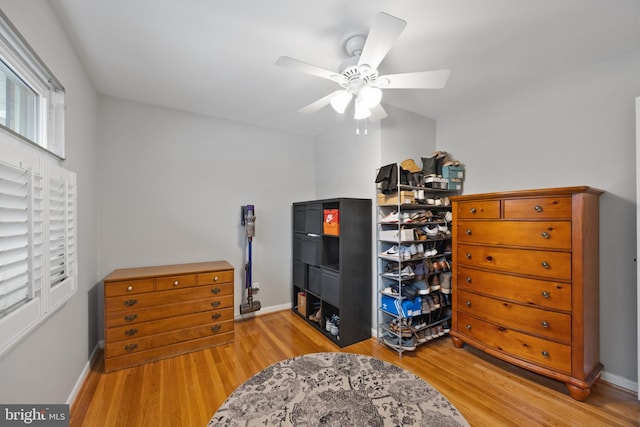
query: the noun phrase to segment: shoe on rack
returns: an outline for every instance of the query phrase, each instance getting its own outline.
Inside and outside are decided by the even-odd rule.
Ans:
[[[400,297],[400,294],[392,288],[390,287],[386,287],[380,292],[384,295],[390,296],[393,297]]]
[[[452,272],[450,271],[446,271],[441,273],[440,274],[440,284],[441,288],[440,291],[444,294],[450,294],[451,292],[451,282]]]
[[[414,231],[414,239],[418,241],[423,241],[428,239],[426,238],[428,238],[426,234],[423,230],[419,228],[415,228]]]
[[[411,351],[416,349],[415,340],[413,337],[405,338],[395,336],[392,334],[388,334],[383,337],[383,342],[390,347],[398,350],[407,351]]]
[[[435,274],[429,277],[429,285],[430,291],[434,292],[440,290],[441,288],[441,284],[439,278],[437,274]]]
[[[424,253],[425,255],[430,257],[434,256],[438,254],[438,251],[435,244],[431,244],[431,247],[427,248]]]
[[[400,272],[400,278],[403,279],[410,279],[415,277],[415,273],[413,269],[410,265],[406,265]]]
[[[416,264],[414,269],[415,277],[416,280],[424,280],[426,276],[426,271],[425,266],[423,262],[420,262]]]
[[[423,313],[428,313],[436,310],[432,297],[430,295],[426,295],[422,297],[422,309]]]
[[[432,296],[432,298],[435,309],[437,309],[441,307],[440,298],[440,294],[438,293],[434,293]]]
[[[451,324],[449,320],[445,320],[442,324],[442,327],[445,334],[447,334],[450,332],[451,328]]]
[[[440,237],[440,233],[437,226],[435,225],[428,225],[424,227],[423,228],[423,229],[429,239],[436,239]]]
[[[316,312],[311,315],[308,316],[309,320],[313,321],[314,322],[319,323],[321,322],[322,316],[321,309],[318,309]]]
[[[418,295],[426,295],[430,293],[430,289],[427,285],[423,280],[417,280],[412,283],[412,285],[416,290]]]

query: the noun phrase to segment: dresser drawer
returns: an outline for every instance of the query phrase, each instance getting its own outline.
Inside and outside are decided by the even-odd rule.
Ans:
[[[143,280],[120,281],[116,282],[105,282],[104,287],[106,297],[122,295],[130,295],[142,293],[151,292],[154,290],[154,283],[153,279],[145,279]]]
[[[223,283],[233,282],[234,278],[234,270],[223,270],[219,271],[197,274],[197,285],[200,286]]]
[[[226,333],[219,333],[196,339],[190,340],[142,351],[139,351],[124,355],[110,358],[105,357],[105,372],[109,372],[149,362],[167,358],[224,344],[233,342],[234,338],[234,332],[228,332]]]
[[[509,328],[561,341],[571,344],[571,314],[560,313],[516,304],[461,290],[458,290],[457,295],[458,311],[463,311],[478,317],[486,319]]]
[[[560,196],[556,197],[523,198],[513,199],[506,199],[503,201],[504,205],[504,218],[534,219],[557,218],[570,219],[572,215],[572,198],[569,196]]]
[[[571,249],[571,223],[567,221],[544,222],[530,221],[462,221],[457,222],[458,241],[491,245],[501,245],[561,249]]]
[[[558,280],[571,280],[571,252],[560,252],[506,248],[460,244],[456,247],[458,251],[457,264],[500,271],[510,272]]]
[[[105,342],[111,342],[129,340],[135,337],[142,337],[190,327],[203,325],[231,320],[234,318],[233,307],[229,307],[223,309],[189,314],[130,325],[108,328],[105,331]]]
[[[523,303],[527,305],[571,312],[571,284],[534,279],[467,268],[459,267],[457,273],[457,290],[470,290],[487,295]]]
[[[566,373],[571,373],[571,346],[532,336],[476,318],[463,312],[456,312],[459,335],[470,337],[498,351],[550,369],[557,370]]]
[[[142,336],[123,341],[114,342],[106,344],[105,349],[105,357],[109,358],[173,344],[227,332],[233,331],[235,322],[231,321],[221,322],[198,326],[142,337]]]
[[[105,315],[105,327],[109,328],[116,326],[136,324],[147,321],[177,316],[192,313],[219,309],[232,306],[233,304],[233,295],[205,299],[188,301],[145,308],[140,309],[132,308],[130,310],[114,312],[107,312]]]
[[[233,283],[226,283],[219,285],[210,285],[202,287],[196,287],[149,293],[138,295],[129,295],[105,298],[105,312],[110,313],[117,311],[145,308],[185,301],[194,300],[199,300],[216,296],[223,296],[233,294]]]
[[[155,279],[155,290],[161,290],[178,289],[188,287],[192,287],[196,285],[196,275],[191,274],[189,275],[183,275],[164,277]]]
[[[456,203],[456,214],[459,219],[495,219],[500,218],[500,200],[484,200],[482,201],[476,201],[460,202]]]

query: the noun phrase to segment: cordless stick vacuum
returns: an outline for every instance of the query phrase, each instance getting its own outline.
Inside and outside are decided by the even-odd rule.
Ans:
[[[261,305],[259,301],[253,301],[252,274],[252,240],[255,235],[255,214],[254,205],[242,206],[241,219],[241,223],[245,228],[247,240],[247,262],[245,265],[245,287],[247,299],[246,304],[240,304],[240,313],[241,315],[257,311],[261,309]]]

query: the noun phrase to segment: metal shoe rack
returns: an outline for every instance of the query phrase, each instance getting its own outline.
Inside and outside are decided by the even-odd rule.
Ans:
[[[410,182],[414,185],[400,184],[400,165],[397,165],[397,191],[383,193],[377,187],[377,237],[378,269],[377,280],[378,302],[377,327],[378,340],[397,352],[401,356],[403,352],[415,350],[419,346],[449,333],[451,318],[451,203],[447,197],[460,194],[459,190],[426,187],[425,182]]]

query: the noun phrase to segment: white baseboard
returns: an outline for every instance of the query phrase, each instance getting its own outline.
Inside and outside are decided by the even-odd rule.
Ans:
[[[65,403],[71,406],[72,405],[88,374],[90,372],[91,366],[97,355],[100,348],[103,348],[98,343],[92,352],[90,356],[74,386],[70,394]]]
[[[638,383],[617,375],[611,374],[603,371],[601,375],[601,380],[614,385],[622,388],[636,394],[638,393]]]
[[[241,320],[248,319],[254,316],[258,316],[275,312],[292,309],[291,303],[287,303],[279,305],[267,307],[263,307],[258,311],[250,313],[243,315],[238,312],[234,313],[234,320]]]

